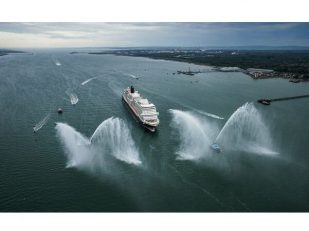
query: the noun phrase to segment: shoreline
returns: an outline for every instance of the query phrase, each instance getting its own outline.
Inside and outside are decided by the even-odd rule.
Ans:
[[[3,56],[5,56],[11,54],[27,54],[28,52],[14,50],[0,49],[0,57]]]
[[[304,82],[309,80],[309,50],[230,50],[211,50],[192,48],[172,48],[154,49],[129,49],[101,51],[89,51],[85,53],[97,55],[110,54],[121,56],[140,57],[161,60],[174,61],[211,67],[213,70],[227,72],[241,72],[249,76],[253,79],[281,78],[291,80],[291,82]],[[185,74],[192,75],[196,73],[190,71],[179,71]]]

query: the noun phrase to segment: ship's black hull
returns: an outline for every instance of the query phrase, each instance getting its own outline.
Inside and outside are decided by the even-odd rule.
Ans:
[[[155,132],[157,129],[157,127],[148,125],[144,123],[140,119],[135,113],[130,106],[126,101],[122,95],[122,101],[129,110],[132,115],[136,120],[139,124],[149,131],[151,132]]]

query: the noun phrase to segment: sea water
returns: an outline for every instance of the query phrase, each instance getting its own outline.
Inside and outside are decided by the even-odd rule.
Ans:
[[[142,58],[107,55],[71,54],[66,50],[61,51],[43,50],[30,55],[9,55],[0,57],[0,189],[0,211],[309,211],[309,171],[308,141],[309,127],[308,122],[309,114],[308,99],[274,102],[268,107],[255,102],[260,98],[273,98],[309,94],[309,83],[294,84],[282,79],[254,80],[241,73],[202,73],[191,76],[171,74],[184,69],[198,70],[204,67],[191,64]],[[121,101],[122,90],[131,85],[156,105],[159,112],[160,124],[156,133],[148,133],[137,123]],[[217,154],[209,146],[216,141],[223,151]],[[63,108],[63,114],[56,113],[58,108]]]

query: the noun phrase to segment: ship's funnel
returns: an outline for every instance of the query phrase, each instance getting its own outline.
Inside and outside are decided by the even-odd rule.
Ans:
[[[134,93],[135,91],[134,87],[132,85],[130,88],[131,93]]]

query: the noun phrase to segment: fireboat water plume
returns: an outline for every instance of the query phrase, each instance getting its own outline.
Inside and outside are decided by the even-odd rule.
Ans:
[[[194,160],[202,158],[206,156],[211,153],[210,146],[219,130],[215,124],[210,122],[204,118],[198,116],[191,112],[172,109],[168,110],[172,115],[171,127],[175,129],[180,139],[180,145],[178,151],[176,152],[177,156],[177,159],[184,160]]]
[[[95,145],[100,145],[104,146],[106,150],[110,150],[111,154],[118,159],[128,163],[137,165],[141,164],[141,163],[137,149],[133,140],[129,129],[124,121],[118,118],[111,117],[100,124],[95,131],[91,137],[90,142]]]
[[[91,138],[88,138],[69,125],[64,123],[57,123],[55,128],[57,136],[62,144],[64,149],[67,160],[67,167],[73,167],[91,172],[94,171],[99,171],[104,173],[107,168],[108,162],[111,158],[115,158],[127,164],[137,166],[142,164],[136,147],[129,130],[124,121],[118,118],[109,118],[101,123],[97,128]]]
[[[255,153],[257,154],[274,155],[278,154],[274,149],[272,138],[270,131],[261,114],[256,108],[253,103],[245,103],[234,112],[221,130],[216,139],[215,142],[223,146],[225,149],[236,150]]]

